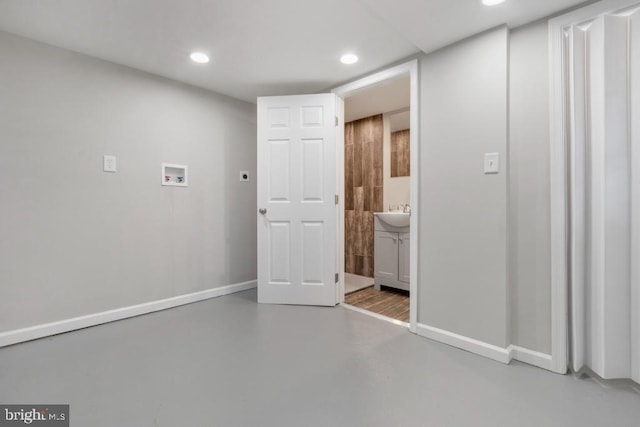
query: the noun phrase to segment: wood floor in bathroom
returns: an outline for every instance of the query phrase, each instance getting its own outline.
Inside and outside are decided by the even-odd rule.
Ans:
[[[345,295],[345,302],[350,305],[408,323],[409,321],[409,314],[410,300],[408,292],[384,287],[379,291],[373,287],[370,287]]]

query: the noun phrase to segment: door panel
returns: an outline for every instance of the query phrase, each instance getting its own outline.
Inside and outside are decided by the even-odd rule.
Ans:
[[[291,240],[290,233],[290,222],[274,222],[269,222],[269,250],[270,254],[269,271],[269,283],[291,284],[290,251],[290,244]]]
[[[303,242],[302,246],[303,254],[302,285],[323,285],[323,272],[322,270],[324,254],[322,249],[324,240],[324,224],[321,222],[302,222],[302,230]]]
[[[268,176],[269,188],[269,202],[290,202],[290,140],[268,140],[268,156],[270,175]]]
[[[307,203],[312,202],[322,202],[324,194],[324,163],[323,159],[324,145],[324,141],[319,139],[306,139],[301,142],[302,146],[303,190],[302,200]]]
[[[262,303],[297,304],[334,306],[336,301],[337,208],[333,199],[337,189],[336,172],[336,129],[335,120],[336,100],[334,94],[320,94],[279,97],[267,97],[258,99],[258,219],[258,301]]]

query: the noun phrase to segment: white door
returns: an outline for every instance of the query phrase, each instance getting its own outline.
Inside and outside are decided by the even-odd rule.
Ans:
[[[570,282],[572,367],[576,372],[586,366],[604,379],[630,378],[640,382],[640,272],[638,260],[640,255],[640,127],[638,119],[640,107],[640,2],[617,12],[600,15],[571,26],[564,41],[564,48],[570,60],[564,65],[568,88],[566,109],[569,114],[566,131],[571,145],[569,151],[571,200],[570,207],[571,239],[570,244],[571,266]]]
[[[336,142],[336,98],[334,94],[305,95],[258,98],[257,182],[258,200],[258,302],[265,303],[332,306],[336,304],[337,242],[337,193]]]

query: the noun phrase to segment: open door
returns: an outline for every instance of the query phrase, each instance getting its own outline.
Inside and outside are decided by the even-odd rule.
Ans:
[[[337,131],[336,98],[335,94],[315,94],[258,98],[257,179],[258,205],[258,303],[265,303],[331,306],[336,305],[337,259],[337,200],[336,145]]]

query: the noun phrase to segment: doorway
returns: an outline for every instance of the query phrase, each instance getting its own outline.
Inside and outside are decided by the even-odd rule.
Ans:
[[[408,327],[417,323],[417,188],[418,176],[417,159],[418,123],[417,62],[415,60],[337,88],[333,92],[342,99],[344,131],[338,139],[338,165],[340,189],[340,213],[338,239],[338,262],[340,274],[338,300],[346,307]],[[396,223],[399,218],[407,223]],[[389,216],[393,221],[384,221]]]

